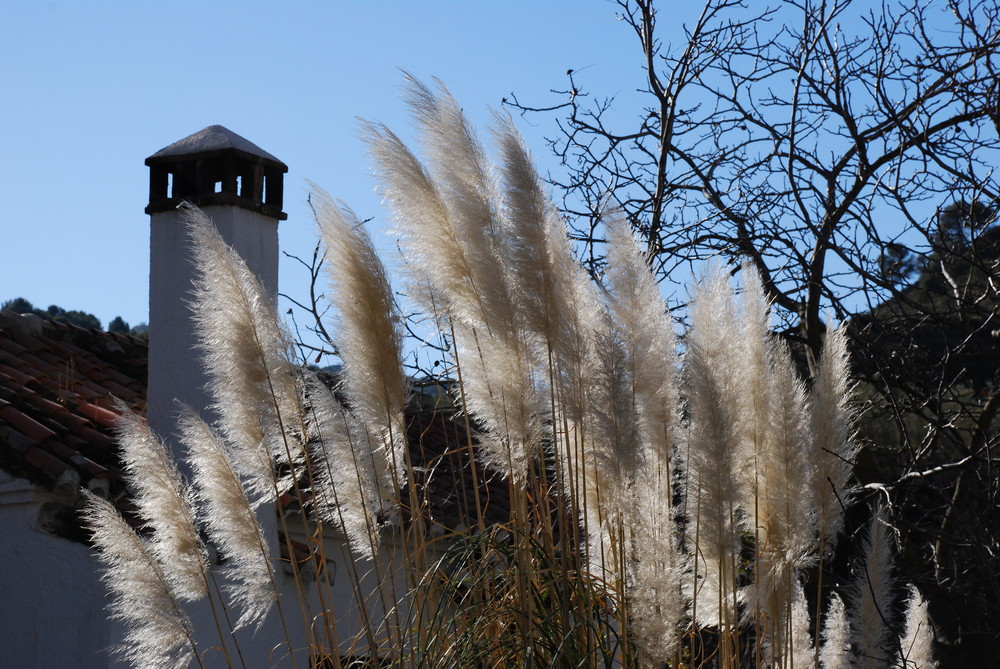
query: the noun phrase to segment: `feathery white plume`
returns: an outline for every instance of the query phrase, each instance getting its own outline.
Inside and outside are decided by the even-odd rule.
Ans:
[[[790,353],[784,345],[774,342],[768,346],[769,373],[761,384],[766,388],[768,421],[761,431],[763,438],[755,453],[755,463],[758,471],[756,496],[746,502],[754,506],[756,546],[755,582],[750,589],[753,613],[764,616],[773,630],[774,646],[779,649],[784,645],[786,609],[794,594],[790,589],[796,580],[795,572],[813,562],[815,549],[813,532],[812,487],[813,462],[811,458],[808,414],[805,385],[796,372]]]
[[[605,219],[608,241],[608,263],[605,279],[608,288],[607,302],[621,334],[644,447],[655,465],[662,466],[670,461],[673,444],[673,433],[678,413],[677,375],[679,363],[672,323],[666,312],[658,287],[637,241],[620,212],[611,212]]]
[[[158,561],[153,557],[147,543],[131,529],[110,503],[85,490],[85,513],[99,557],[104,566],[102,578],[112,595],[110,607],[113,617],[123,622],[127,630],[123,643],[114,649],[120,657],[134,666],[169,669],[187,665],[196,651],[192,637],[190,621],[180,606]]]
[[[266,293],[241,257],[223,241],[212,222],[199,209],[188,207],[187,218],[196,270],[191,306],[200,348],[209,378],[208,389],[220,420],[219,427],[232,449],[230,454],[240,473],[252,477],[248,482],[253,502],[257,504],[275,493],[274,458],[286,461],[300,458],[298,443],[286,438],[283,422],[298,420],[301,415],[296,370],[291,361],[289,338],[278,322],[274,298]]]
[[[879,669],[890,665],[888,645],[890,636],[889,628],[891,611],[891,569],[892,565],[890,537],[880,508],[873,517],[868,538],[865,545],[864,562],[858,565],[857,574],[852,585],[852,633],[858,648],[858,666],[862,669]]]
[[[733,385],[742,389],[732,400],[740,404],[737,426],[741,447],[739,473],[745,510],[749,518],[749,524],[756,536],[766,520],[767,506],[761,503],[761,496],[769,485],[765,480],[768,454],[773,436],[772,428],[777,408],[771,398],[774,383],[773,362],[775,350],[771,340],[770,321],[770,305],[765,295],[759,273],[750,263],[744,262],[741,267],[742,282],[740,335],[739,342],[741,364],[735,369],[727,372],[735,377]],[[763,520],[757,517],[762,513],[766,516]],[[767,539],[758,536],[759,542]]]
[[[851,400],[852,388],[848,370],[847,331],[843,324],[833,329],[832,324],[828,330],[821,357],[820,368],[813,387],[811,407],[814,459],[816,463],[813,488],[816,497],[817,531],[826,553],[831,552],[843,527],[843,509],[849,504],[854,492],[849,482],[858,447],[854,440],[856,413]]]
[[[691,307],[691,326],[688,333],[685,360],[690,417],[687,454],[688,508],[692,517],[688,533],[696,541],[693,558],[697,582],[695,611],[699,624],[736,624],[736,567],[740,545],[737,511],[742,500],[737,482],[737,471],[741,455],[737,429],[740,407],[736,399],[743,388],[735,387],[736,379],[730,372],[742,362],[735,355],[734,343],[739,340],[740,330],[733,298],[727,278],[720,267],[716,267],[696,286]]]
[[[543,189],[543,182],[535,169],[529,153],[509,116],[497,114],[494,134],[501,153],[500,171],[503,193],[502,219],[504,264],[511,277],[519,311],[527,327],[547,346],[551,348],[560,365],[581,368],[586,348],[583,343],[600,313],[599,305],[589,278],[575,257],[567,235],[565,223]]]
[[[490,459],[505,473],[518,478],[524,475],[523,465],[540,450],[540,417],[547,403],[535,376],[537,362],[512,291],[510,275],[504,265],[505,241],[495,206],[497,189],[482,148],[453,98],[442,88],[439,96],[414,80],[409,81],[408,102],[418,122],[433,171],[429,173],[395,135],[382,127],[367,125],[368,140],[384,190],[402,233],[402,242],[413,269],[419,272],[417,283],[429,285],[434,295],[442,300],[446,313],[455,320],[457,351],[464,370],[466,407],[482,421],[489,433],[483,441],[496,447]]]
[[[210,538],[225,556],[230,566],[227,575],[235,582],[225,588],[243,610],[236,628],[251,624],[260,625],[277,598],[268,545],[255,515],[255,511],[218,435],[198,416],[188,408],[184,408],[178,423],[182,441],[188,450],[204,524]]]
[[[127,481],[134,494],[132,498],[138,514],[153,532],[147,547],[162,567],[163,572],[178,598],[189,601],[197,600],[209,593],[205,573],[207,568],[206,557],[194,520],[194,498],[189,488],[184,484],[163,442],[152,433],[143,418],[135,414],[121,401],[115,405],[120,416],[115,425]]]
[[[572,319],[574,315],[568,311],[566,302],[558,284],[558,259],[552,256],[563,249],[550,248],[550,223],[556,218],[556,232],[564,235],[564,229],[552,204],[544,193],[541,180],[535,170],[527,150],[508,115],[496,114],[494,134],[501,156],[499,171],[502,182],[503,202],[498,211],[502,235],[498,240],[502,249],[501,261],[510,278],[512,291],[516,294],[517,307],[526,327],[538,335],[541,341],[551,344],[559,337],[558,330],[563,319]]]
[[[397,135],[383,125],[365,123],[362,130],[382,192],[392,211],[412,284],[421,289],[410,288],[410,292],[417,296],[433,295],[441,304],[424,304],[429,309],[439,309],[467,320],[478,318],[483,308],[479,298],[476,264],[479,259],[473,255],[475,249],[464,243],[461,230],[451,218],[436,184],[428,171]]]
[[[612,210],[604,218],[608,241],[605,299],[614,321],[635,418],[640,450],[632,460],[633,489],[623,499],[629,510],[622,509],[623,518],[631,528],[631,542],[627,548],[630,582],[630,613],[645,650],[652,658],[667,661],[679,640],[679,624],[684,612],[681,584],[685,574],[684,563],[676,547],[672,473],[678,411],[677,378],[679,365],[673,329],[655,280],[637,241],[620,212]],[[596,356],[599,360],[605,357],[599,348]]]
[[[523,348],[507,349],[479,330],[471,329],[460,323],[455,323],[455,340],[462,371],[465,406],[483,425],[485,433],[480,440],[487,463],[498,471],[519,481],[523,481],[530,459],[538,452],[543,434],[542,418],[547,410],[544,397],[538,393],[533,367],[525,360]]]
[[[618,567],[630,550],[621,544],[620,529],[633,512],[630,488],[639,464],[641,456],[631,383],[626,366],[626,355],[619,337],[609,315],[605,314],[595,336],[596,349],[595,362],[590,369],[587,423],[590,427],[590,444],[585,450],[587,465],[583,471],[585,503],[583,523],[590,537],[589,570],[606,581],[619,581],[623,575]]]
[[[935,637],[928,611],[928,605],[916,588],[910,584],[905,616],[905,629],[900,641],[901,648],[904,656],[897,666],[903,669],[937,669],[938,663],[934,658],[934,641]]]
[[[780,546],[780,553],[792,568],[801,568],[811,561],[809,555],[813,549],[813,490],[814,458],[809,446],[811,438],[806,388],[796,371],[790,352],[784,344],[776,344],[772,347],[773,373],[770,396],[772,418],[770,428],[772,435],[768,442],[768,449],[762,459],[765,469],[765,485],[759,496],[766,503],[768,540],[775,547]]]
[[[596,463],[588,462],[594,452],[584,441],[591,442],[584,415],[592,399],[587,396],[593,386],[589,379],[596,363],[593,331],[602,318],[599,304],[592,284],[573,254],[562,219],[547,196],[522,139],[508,116],[497,114],[494,135],[501,153],[500,170],[504,200],[501,208],[503,265],[512,282],[512,288],[527,337],[535,349],[541,378],[548,380],[556,415],[551,418],[559,435],[555,444],[559,479],[569,497],[588,488],[588,482],[593,483]],[[579,509],[585,526],[599,525],[597,508],[577,499]]]
[[[835,592],[830,598],[822,630],[822,643],[820,651],[820,663],[823,669],[850,669],[853,665],[854,656],[851,650],[851,638],[850,627],[847,613],[844,603]]]
[[[390,286],[385,270],[362,223],[348,207],[335,204],[326,192],[313,185],[311,199],[326,251],[325,261],[331,288],[331,300],[337,310],[336,344],[344,364],[344,388],[351,410],[380,441],[392,466],[387,479],[399,486],[404,479],[407,440],[404,415],[407,387],[402,365],[402,336],[394,308]]]
[[[793,577],[794,581],[791,590],[791,617],[789,625],[789,648],[786,655],[791,661],[786,661],[784,666],[804,669],[815,665],[815,647],[810,632],[810,618],[807,601],[802,586],[797,577]]]
[[[631,547],[634,554],[629,563],[629,615],[640,646],[654,663],[664,664],[671,658],[681,639],[682,621],[688,604],[682,588],[689,564],[677,547],[674,511],[670,502],[670,491],[663,484],[666,477],[655,469],[645,466],[636,475],[631,498],[635,503],[634,513],[627,519],[632,532]]]
[[[489,334],[507,346],[515,345],[520,337],[521,320],[511,292],[511,282],[503,262],[504,238],[495,204],[498,190],[482,146],[454,98],[439,84],[440,93],[436,95],[422,83],[409,78],[406,99],[417,122],[433,176],[451,226],[466,249],[470,259],[469,270],[477,292],[470,314],[455,313],[471,326],[485,325]]]
[[[307,378],[307,408],[306,424],[312,467],[317,512],[323,520],[339,530],[349,539],[352,548],[359,556],[372,557],[379,542],[380,517],[386,509],[394,491],[385,485],[392,483],[383,475],[388,466],[384,450],[374,445],[368,434],[355,418],[317,378]]]

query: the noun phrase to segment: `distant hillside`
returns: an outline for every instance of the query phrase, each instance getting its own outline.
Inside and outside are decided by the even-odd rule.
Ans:
[[[21,314],[33,314],[45,319],[59,322],[63,322],[90,329],[103,329],[101,322],[95,315],[86,312],[75,310],[67,310],[55,305],[51,305],[46,309],[37,308],[29,301],[22,296],[0,303],[0,311]],[[141,337],[148,337],[148,327],[145,323],[132,328],[118,315],[108,325],[107,331]]]
[[[0,311],[6,311],[21,314],[31,313],[46,319],[58,322],[64,322],[90,329],[102,329],[101,321],[93,314],[74,310],[68,311],[56,305],[51,305],[45,310],[35,308],[31,302],[22,297],[18,297],[0,304]]]

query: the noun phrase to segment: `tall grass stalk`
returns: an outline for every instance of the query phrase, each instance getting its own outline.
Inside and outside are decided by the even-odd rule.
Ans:
[[[786,344],[771,334],[768,300],[752,267],[712,268],[693,286],[688,328],[678,336],[642,250],[620,213],[604,213],[608,265],[598,285],[588,279],[511,119],[496,115],[497,165],[448,91],[409,80],[406,98],[418,127],[425,162],[387,127],[367,123],[362,130],[406,257],[408,292],[426,308],[448,344],[448,388],[457,409],[426,407],[427,397],[410,397],[402,363],[402,336],[387,275],[358,216],[316,187],[311,196],[324,245],[342,374],[324,380],[299,368],[270,297],[202,214],[192,210],[190,228],[198,274],[191,302],[212,397],[212,421],[187,412],[180,425],[194,481],[182,481],[162,446],[137,417],[127,415],[120,433],[142,534],[135,534],[106,502],[92,501],[89,516],[120,616],[128,625],[124,657],[138,666],[164,666],[223,656],[228,664],[328,667],[382,666],[445,667],[467,666],[836,667],[930,657],[926,609],[914,593],[904,630],[886,616],[893,606],[885,528],[876,522],[860,580],[843,598],[820,579],[843,530],[843,508],[852,500],[851,465],[857,452],[844,331],[830,327],[818,377],[805,380]],[[228,631],[245,626],[275,637],[267,658],[229,652]],[[209,598],[220,640],[187,621],[188,601]],[[440,489],[447,471],[462,471],[452,489]],[[815,613],[808,611],[806,593],[816,592]],[[893,631],[902,639],[896,652],[888,642]]]

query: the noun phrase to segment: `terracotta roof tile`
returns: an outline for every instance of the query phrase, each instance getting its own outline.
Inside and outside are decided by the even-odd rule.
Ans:
[[[73,484],[106,491],[118,497],[125,493],[111,428],[114,418],[110,396],[112,389],[101,385],[102,380],[114,379],[113,392],[136,409],[145,405],[147,343],[142,340],[9,313],[0,313],[0,467],[15,475],[51,489],[66,489]]]
[[[64,410],[59,413],[53,415],[52,419],[56,421],[66,429],[67,433],[63,435],[63,439],[78,439],[74,435],[77,429],[84,426],[90,426],[91,422],[87,419],[66,410],[64,406],[60,404]]]
[[[75,434],[82,438],[89,443],[110,450],[114,449],[114,438],[86,425],[83,425],[75,430]]]
[[[16,342],[8,338],[0,338],[0,352],[8,353],[14,355],[16,358],[28,351]]]
[[[29,392],[24,395],[27,402],[44,415],[52,418],[58,421],[60,416],[64,415],[68,415],[65,406],[44,397],[34,392]]]
[[[6,376],[10,380],[15,382],[23,386],[34,380],[35,378],[15,368],[6,364],[0,363],[0,375]]]
[[[29,416],[26,415],[12,405],[8,405],[0,408],[0,420],[4,420],[11,426],[35,442],[39,442],[56,437],[56,433],[41,424]]]
[[[30,464],[44,472],[55,483],[60,480],[63,474],[72,469],[71,465],[61,460],[40,447],[36,446],[27,450],[24,454],[24,459]]]
[[[119,415],[110,410],[88,402],[81,402],[78,407],[78,412],[102,426],[108,428],[114,428]]]
[[[79,450],[56,440],[50,439],[39,444],[39,447],[68,464],[72,465],[77,469],[89,476],[103,475],[107,475],[108,469],[98,464],[81,454]]]
[[[37,373],[41,374],[40,370],[52,367],[36,355],[26,352],[19,357],[22,364],[22,368],[26,370],[32,370]]]
[[[4,444],[8,451],[13,451],[22,453],[35,446],[35,442],[12,427],[0,422],[0,443]]]
[[[102,387],[106,389],[109,394],[115,397],[120,397],[132,395],[135,391],[110,378],[103,380],[101,383]],[[109,399],[107,403],[112,404]]]

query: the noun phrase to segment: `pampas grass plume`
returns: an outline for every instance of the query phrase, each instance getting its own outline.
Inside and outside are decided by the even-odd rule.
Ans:
[[[242,614],[236,625],[236,629],[253,624],[260,625],[277,598],[277,594],[267,541],[257,520],[254,509],[218,435],[198,416],[188,408],[184,408],[179,421],[180,438],[188,450],[204,524],[210,538],[231,563],[229,574],[234,582],[226,589],[241,608]]]
[[[773,364],[776,351],[770,336],[770,304],[765,295],[759,273],[748,261],[741,265],[742,285],[740,331],[739,343],[741,362],[737,368],[727,372],[735,377],[733,385],[743,390],[734,399],[741,405],[738,411],[737,426],[741,447],[739,471],[745,510],[749,515],[749,524],[755,531],[767,524],[768,505],[763,499],[770,485],[766,480],[769,454],[775,438],[773,421],[781,415],[782,407],[776,407],[771,392],[782,382],[775,379]]]
[[[888,666],[889,618],[891,611],[891,571],[892,565],[890,537],[880,508],[873,517],[868,538],[865,545],[865,556],[852,585],[852,633],[858,648],[858,666],[862,669],[880,669]]]
[[[104,568],[102,579],[112,594],[110,607],[113,617],[123,622],[127,630],[123,642],[114,649],[120,657],[134,666],[167,669],[187,665],[196,652],[191,633],[190,621],[181,608],[159,563],[153,556],[148,543],[133,531],[109,502],[83,489],[86,502],[85,512],[92,534],[92,539]]]
[[[817,529],[825,553],[831,552],[843,528],[843,509],[850,503],[854,490],[848,483],[859,448],[854,439],[856,415],[851,398],[852,386],[849,375],[846,326],[829,328],[822,352],[819,372],[815,380],[810,406],[815,469],[813,474]]]
[[[822,630],[822,644],[820,650],[820,663],[823,669],[848,669],[853,666],[853,654],[851,650],[851,635],[849,621],[845,605],[840,597],[835,592],[830,598]]]
[[[740,388],[734,386],[735,380],[730,372],[741,363],[733,353],[741,332],[732,295],[727,278],[720,267],[715,267],[696,288],[691,307],[691,327],[688,334],[685,361],[690,412],[687,446],[688,483],[688,505],[693,517],[689,533],[698,539],[694,549],[697,584],[696,617],[699,623],[710,625],[721,624],[729,612],[729,622],[735,622],[735,567],[739,546],[736,511],[741,501],[737,477],[737,465],[741,462],[737,428]]]
[[[456,329],[456,347],[467,381],[462,387],[467,409],[481,420],[488,433],[483,441],[490,460],[504,474],[521,478],[526,462],[539,451],[541,435],[541,419],[547,403],[535,378],[536,361],[512,287],[511,274],[504,264],[507,244],[495,204],[498,190],[482,147],[455,101],[441,85],[439,94],[410,78],[406,97],[418,124],[432,170],[428,172],[394,134],[378,126],[367,125],[368,138],[383,187],[402,232],[404,246],[413,267],[423,273],[416,283],[428,282],[435,296],[439,296]]]
[[[608,241],[608,265],[605,277],[608,305],[621,334],[644,446],[649,450],[649,456],[659,465],[665,465],[671,456],[674,429],[678,414],[677,376],[679,363],[672,323],[666,312],[659,288],[636,239],[623,215],[613,210],[605,218]]]
[[[207,386],[213,400],[213,409],[220,417],[219,428],[233,448],[232,456],[241,473],[251,477],[248,483],[254,505],[275,496],[273,458],[285,461],[295,460],[299,454],[290,452],[282,422],[296,419],[301,415],[295,369],[291,361],[289,338],[278,322],[274,298],[268,295],[238,253],[226,245],[211,220],[196,208],[188,207],[187,220],[196,270],[191,306],[209,382]]]
[[[791,617],[789,627],[788,651],[787,656],[790,660],[785,662],[785,666],[790,668],[794,667],[804,669],[815,665],[815,649],[813,640],[810,634],[810,618],[808,605],[802,585],[798,578],[794,577],[791,596]]]
[[[308,399],[310,407],[306,418],[317,510],[321,518],[339,530],[347,537],[354,553],[370,559],[379,543],[379,517],[393,497],[384,474],[387,468],[384,450],[374,445],[366,430],[317,378],[312,377],[307,380]]]
[[[165,576],[179,598],[190,601],[197,600],[209,593],[205,573],[207,567],[205,551],[199,538],[193,514],[193,494],[183,483],[174,463],[164,444],[150,430],[144,419],[133,413],[124,403],[118,402],[116,407],[120,416],[115,426],[128,483],[134,494],[132,498],[138,514],[153,532],[147,547],[162,567]]]
[[[934,632],[928,611],[928,604],[917,589],[911,584],[906,607],[904,632],[900,640],[900,644],[903,654],[902,661],[897,665],[902,669],[934,669],[938,668],[938,663],[934,658]]]
[[[398,486],[405,476],[406,429],[404,415],[407,392],[407,384],[402,365],[402,336],[395,313],[389,281],[368,234],[354,212],[345,206],[335,204],[326,192],[313,185],[311,198],[323,241],[327,250],[325,261],[332,292],[331,299],[338,312],[337,347],[344,366],[344,387],[352,413],[360,418],[381,441],[387,451],[386,456],[393,468],[387,478]]]

